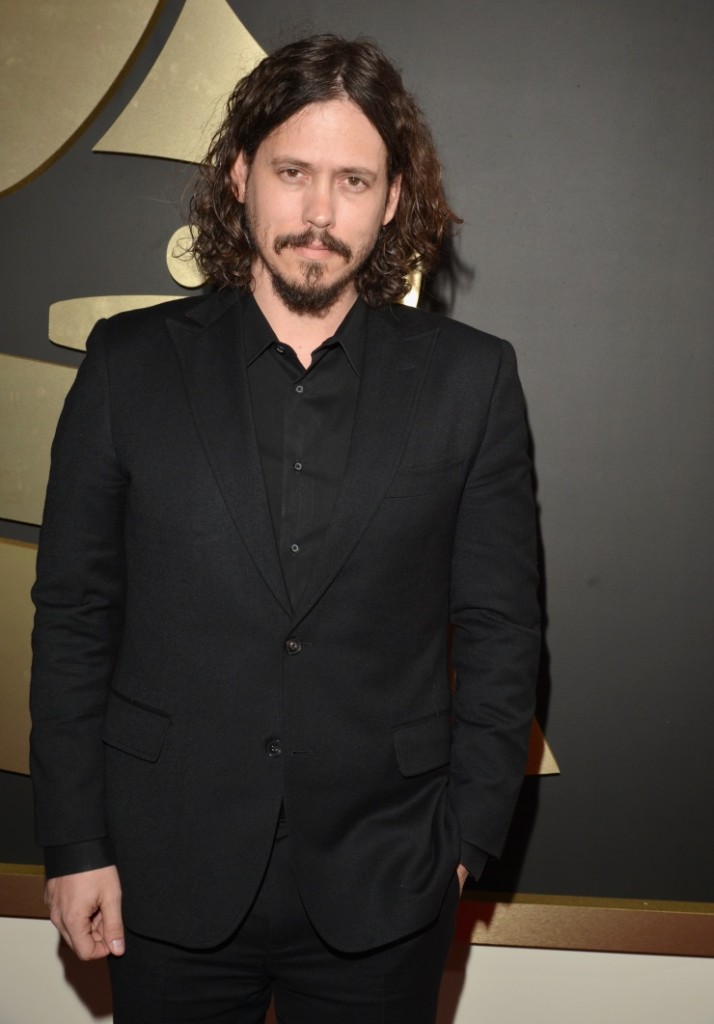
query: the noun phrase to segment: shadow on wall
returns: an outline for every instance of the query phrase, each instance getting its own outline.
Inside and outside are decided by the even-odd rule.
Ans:
[[[462,260],[454,237],[447,237],[443,242],[438,264],[430,274],[425,278],[419,300],[419,307],[427,311],[448,316],[452,314],[457,294],[467,294],[476,278],[476,270]]]
[[[58,956],[63,966],[65,980],[71,987],[92,1016],[99,1019],[110,1016],[112,1011],[108,972],[106,960],[87,962],[78,960],[65,943],[59,938],[58,945]]]

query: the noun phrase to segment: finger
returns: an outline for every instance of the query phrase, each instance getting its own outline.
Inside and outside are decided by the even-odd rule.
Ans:
[[[73,931],[66,920],[62,907],[59,901],[47,895],[45,899],[50,911],[49,916],[51,922],[60,934],[65,943],[76,953]]]
[[[100,911],[91,919],[91,931],[92,937],[95,942],[103,942],[102,929],[102,916]]]
[[[106,957],[107,951],[101,938],[97,941],[93,933],[92,919],[87,916],[69,916],[63,920],[64,930],[60,929],[76,955],[82,960],[91,960]]]

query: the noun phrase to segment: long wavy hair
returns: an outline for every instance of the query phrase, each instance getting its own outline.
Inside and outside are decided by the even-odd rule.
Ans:
[[[403,84],[400,74],[375,43],[364,39],[349,41],[333,35],[316,35],[285,46],[263,60],[236,87],[229,100],[225,118],[213,138],[207,157],[201,166],[190,202],[190,220],[194,238],[192,250],[205,276],[220,287],[250,288],[255,251],[246,227],[245,206],[236,199],[230,174],[239,152],[250,165],[261,143],[269,134],[308,104],[346,97],[358,106],[379,132],[387,149],[389,183],[401,175],[401,191],[395,217],[382,228],[372,255],[355,280],[357,290],[369,305],[378,306],[401,299],[408,291],[407,275],[420,268],[425,274],[436,265],[443,241],[461,221],[446,202],[441,183],[441,167],[425,117]]]

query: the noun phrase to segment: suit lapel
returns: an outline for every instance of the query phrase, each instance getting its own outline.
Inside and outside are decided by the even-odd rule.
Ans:
[[[238,293],[221,293],[188,311],[185,317],[166,319],[178,355],[195,424],[219,489],[246,547],[258,570],[275,597],[288,613],[292,614],[276,547],[251,408],[247,372],[242,343],[242,321],[240,297]]]
[[[427,369],[437,332],[433,330],[406,337],[387,319],[388,315],[371,310],[368,319],[368,332],[363,371],[347,467],[332,519],[305,590],[297,606],[294,624],[306,615],[335,577],[362,535],[386,491],[399,464],[409,432],[419,390]]]

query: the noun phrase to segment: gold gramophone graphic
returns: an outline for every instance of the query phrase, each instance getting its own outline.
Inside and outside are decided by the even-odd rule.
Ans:
[[[106,0],[73,0],[73,4],[22,4],[0,0],[3,8],[3,36],[0,42],[0,107],[5,111],[0,166],[0,194],[11,192],[48,169],[88,123],[131,59],[146,41],[166,0],[136,0],[119,6]],[[239,75],[248,73],[265,54],[224,0],[186,0],[171,35],[138,92],[93,150],[199,163],[223,114],[223,104]],[[40,525],[48,472],[50,445],[65,396],[75,376],[75,370],[58,364],[0,354],[0,519]],[[29,720],[27,709],[32,611],[29,593],[34,577],[35,545],[0,539],[0,770],[27,773]],[[176,295],[89,295],[53,303],[49,311],[49,339],[57,345],[83,350],[95,320],[120,311],[176,299]],[[187,255],[188,227],[177,230],[167,242],[167,267],[172,279],[187,290],[205,283],[196,263]],[[538,725],[533,723],[528,774],[557,774],[558,767]],[[417,274],[405,302],[416,306],[421,282]]]

